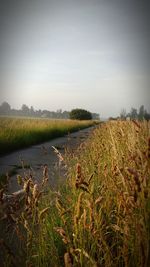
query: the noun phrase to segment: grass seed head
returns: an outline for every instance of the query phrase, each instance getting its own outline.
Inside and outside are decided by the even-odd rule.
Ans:
[[[18,185],[22,185],[23,183],[22,177],[19,175],[17,175],[17,179]]]
[[[68,244],[70,242],[66,234],[66,233],[62,227],[54,227],[54,230],[58,233],[60,233],[58,234],[62,237],[62,241],[66,244]]]
[[[24,191],[28,194],[30,189],[30,179],[28,179],[28,180],[24,182],[24,186],[23,187]]]
[[[72,258],[70,253],[66,252],[64,255],[64,259],[65,267],[73,267]]]
[[[39,193],[39,189],[37,184],[35,184],[33,188],[33,192],[32,193],[33,199],[36,199],[38,197]]]
[[[49,210],[49,207],[44,208],[41,212],[40,210],[39,217],[39,221],[44,219]]]

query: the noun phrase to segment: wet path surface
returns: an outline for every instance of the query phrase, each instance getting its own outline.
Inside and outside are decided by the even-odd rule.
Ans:
[[[45,143],[33,146],[29,148],[17,151],[5,156],[0,157],[0,175],[4,174],[8,174],[9,178],[8,189],[8,193],[12,193],[20,189],[17,183],[16,176],[19,174],[23,176],[28,175],[32,175],[33,179],[40,183],[43,175],[43,168],[45,164],[48,166],[49,178],[49,182],[51,186],[54,186],[59,175],[60,169],[59,163],[59,159],[54,150],[53,146],[63,155],[66,149],[76,149],[80,144],[86,140],[94,128],[95,127],[92,127],[67,135],[64,137],[57,138]]]

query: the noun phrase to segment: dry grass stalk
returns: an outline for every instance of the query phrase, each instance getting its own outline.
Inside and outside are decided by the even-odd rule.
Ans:
[[[75,186],[78,190],[78,188],[83,189],[81,190],[88,192],[89,194],[89,190],[88,188],[89,184],[86,182],[81,170],[81,165],[78,163],[77,162],[76,169],[76,175]],[[93,176],[91,178],[90,176],[89,183],[90,181],[91,180]]]
[[[71,254],[67,252],[64,254],[64,259],[65,267],[73,267]]]
[[[50,208],[51,207],[47,207],[45,208],[39,212],[39,221],[42,221],[44,219]]]
[[[81,192],[78,197],[78,200],[75,207],[75,212],[74,219],[75,227],[77,227],[79,219],[81,215],[82,202],[83,192]]]
[[[45,186],[47,183],[49,179],[48,168],[47,164],[45,164],[43,168],[43,173],[42,186]]]
[[[62,241],[66,244],[70,243],[70,241],[67,236],[66,233],[62,227],[54,227],[54,230],[58,233],[60,233],[58,234],[62,237]]]
[[[53,146],[51,147],[55,150],[54,151],[56,154],[59,160],[59,166],[61,166],[61,164],[64,160],[64,158],[57,148]]]

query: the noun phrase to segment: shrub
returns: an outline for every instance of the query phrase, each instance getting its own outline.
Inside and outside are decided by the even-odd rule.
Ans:
[[[70,113],[70,119],[81,120],[90,120],[92,119],[92,115],[89,111],[82,109],[73,109]]]

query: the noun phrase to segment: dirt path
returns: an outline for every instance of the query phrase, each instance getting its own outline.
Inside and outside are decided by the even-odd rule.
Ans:
[[[94,127],[91,127],[86,129],[70,134],[64,137],[57,138],[45,143],[33,146],[29,148],[17,151],[5,156],[0,157],[0,175],[9,173],[9,177],[8,192],[12,193],[20,189],[17,183],[16,178],[17,174],[23,175],[27,175],[31,174],[37,182],[41,180],[44,165],[47,164],[49,173],[49,182],[52,187],[54,187],[58,181],[60,177],[60,173],[59,162],[58,158],[52,147],[53,146],[55,147],[63,154],[66,148],[72,149],[76,149],[79,144],[87,139]],[[22,167],[24,164],[24,170]]]

